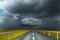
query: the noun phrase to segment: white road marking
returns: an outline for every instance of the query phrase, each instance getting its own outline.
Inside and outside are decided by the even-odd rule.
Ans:
[[[34,33],[31,34],[34,36]]]
[[[32,39],[35,40],[35,36],[34,35],[36,34],[32,33]]]
[[[33,37],[33,40],[35,40],[35,37]]]

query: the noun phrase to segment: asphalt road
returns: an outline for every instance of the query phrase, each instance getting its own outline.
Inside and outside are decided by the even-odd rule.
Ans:
[[[36,32],[29,32],[28,34],[24,35],[21,37],[14,39],[17,40],[56,40],[54,39],[49,37]]]

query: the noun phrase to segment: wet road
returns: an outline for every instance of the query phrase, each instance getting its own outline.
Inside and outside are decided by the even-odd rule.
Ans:
[[[48,37],[39,33],[35,32],[29,32],[29,33],[21,37],[14,39],[17,40],[55,40],[55,39]]]

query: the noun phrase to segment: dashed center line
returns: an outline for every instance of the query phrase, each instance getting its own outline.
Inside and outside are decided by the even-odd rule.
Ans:
[[[33,40],[35,40],[35,37],[33,37]]]
[[[36,34],[32,33],[32,39],[35,40],[35,36],[34,35]]]
[[[31,34],[34,36],[34,33]]]

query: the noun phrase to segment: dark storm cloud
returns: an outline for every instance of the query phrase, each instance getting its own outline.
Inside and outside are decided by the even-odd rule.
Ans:
[[[5,12],[5,14],[0,17],[1,20],[0,21],[2,21],[2,23],[0,22],[0,28],[2,30],[2,29],[47,29],[47,30],[59,30],[60,29],[60,21],[59,21],[60,19],[59,18],[60,17],[60,0],[37,0],[37,1],[36,0],[26,0],[24,1],[24,0],[9,0],[7,1],[8,2],[7,5],[3,8],[8,11],[8,13]],[[42,25],[39,26],[36,26],[36,25],[25,25],[21,23],[21,19],[29,17],[33,18],[34,17],[38,19],[38,18],[42,20]],[[18,15],[17,14],[18,14]],[[3,20],[3,21],[2,20]]]
[[[60,30],[60,15],[59,15],[52,17],[42,18],[42,26],[39,26],[38,29],[49,30]]]
[[[14,13],[27,14],[31,13],[35,15],[35,16],[42,15],[38,17],[44,17],[53,16],[57,15],[58,10],[59,8],[58,9],[59,1],[60,0],[44,0],[46,1],[42,0],[39,0],[35,1],[37,0],[32,0],[29,2],[29,0],[28,1],[29,3],[24,3],[24,0],[18,1],[19,0],[16,1],[14,6],[10,5],[8,5],[6,9],[11,12]]]

